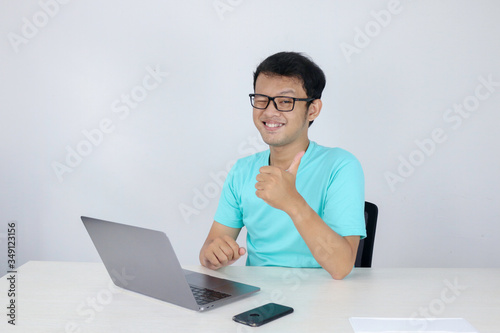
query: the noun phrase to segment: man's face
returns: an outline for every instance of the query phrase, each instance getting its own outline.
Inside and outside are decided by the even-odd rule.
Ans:
[[[307,133],[309,120],[313,120],[317,116],[311,116],[306,107],[307,103],[303,101],[296,101],[294,109],[289,112],[281,112],[276,109],[274,103],[271,101],[266,109],[253,109],[253,120],[262,137],[264,142],[271,146],[280,147],[299,141],[307,141]],[[255,88],[255,93],[266,95],[271,97],[280,96],[285,96],[299,98],[308,98],[300,80],[296,78],[275,75],[271,76],[263,74],[259,74],[256,81]]]

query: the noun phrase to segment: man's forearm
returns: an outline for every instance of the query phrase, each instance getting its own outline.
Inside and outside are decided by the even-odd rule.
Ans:
[[[286,213],[290,216],[295,226],[309,248],[316,261],[326,270],[327,270],[334,279],[342,279],[350,273],[354,265],[357,246],[357,242],[349,241],[332,230],[308,204],[302,197],[287,209]]]

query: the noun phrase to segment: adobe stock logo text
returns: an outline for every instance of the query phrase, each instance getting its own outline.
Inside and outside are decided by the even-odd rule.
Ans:
[[[396,190],[396,184],[404,182],[429,158],[435,153],[439,145],[448,140],[448,135],[446,129],[439,127],[435,127],[431,132],[429,137],[419,140],[414,141],[416,148],[404,157],[401,153],[398,157],[399,164],[394,172],[390,171],[385,171],[384,176],[389,187],[392,193]],[[464,119],[468,119],[471,115],[478,110],[482,102],[488,99],[500,87],[500,83],[493,80],[492,74],[488,74],[487,78],[480,76],[478,78],[479,83],[475,88],[473,93],[465,97],[461,103],[454,103],[453,106],[445,110],[442,117],[445,123],[451,124],[451,129],[455,131],[461,127]]]
[[[98,123],[97,127],[90,129],[83,129],[81,132],[83,138],[73,146],[68,145],[65,147],[66,151],[66,155],[63,161],[54,161],[50,164],[59,182],[63,182],[63,176],[68,173],[72,173],[83,161],[83,159],[91,154],[97,147],[101,145],[105,137],[113,132],[116,127],[114,121],[108,117],[104,117]],[[146,67],[146,72],[140,84],[135,85],[128,93],[124,93],[110,104],[111,112],[117,115],[120,120],[125,120],[130,114],[131,110],[136,109],[147,97],[149,93],[159,87],[169,73],[160,71],[159,64],[154,69],[149,66]]]
[[[390,0],[387,5],[387,9],[383,9],[379,11],[371,10],[370,15],[373,19],[369,21],[365,24],[363,29],[357,26],[354,29],[355,34],[353,38],[352,44],[342,42],[339,46],[348,64],[352,62],[352,55],[361,53],[362,50],[369,46],[373,39],[380,35],[383,29],[387,28],[392,21],[393,17],[401,13],[403,8],[401,6],[399,0]]]
[[[55,17],[60,11],[61,5],[67,5],[71,0],[41,0],[38,2],[40,9],[32,15],[31,20],[26,17],[22,17],[22,24],[20,30],[20,34],[13,32],[8,32],[7,37],[15,53],[20,52],[20,46],[28,43],[39,34],[40,30],[47,26],[51,19]]]
[[[224,20],[226,16],[224,16],[226,12],[231,12],[243,2],[243,0],[214,0],[213,5],[214,8],[219,17],[220,20]]]

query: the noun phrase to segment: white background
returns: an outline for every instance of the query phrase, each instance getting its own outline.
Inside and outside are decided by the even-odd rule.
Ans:
[[[198,264],[198,252],[212,223],[223,177],[234,160],[264,148],[252,122],[248,94],[252,92],[252,74],[256,66],[269,55],[282,50],[305,52],[324,70],[327,77],[322,113],[310,130],[310,138],[320,144],[349,150],[362,162],[366,179],[366,200],[376,203],[380,209],[373,265],[379,267],[499,267],[500,199],[500,158],[498,153],[500,113],[500,4],[496,1],[266,1],[262,0],[134,1],[14,1],[0,0],[0,102],[1,108],[0,223],[1,251],[0,268],[6,272],[6,235],[8,222],[17,222],[17,265],[33,260],[100,261],[79,217],[84,215],[161,230],[170,236],[182,264]],[[152,90],[142,89],[143,79],[154,69],[162,76],[156,81],[145,78]],[[123,95],[135,95],[136,103],[126,116]],[[68,166],[68,149],[85,153]],[[112,130],[99,136],[95,131],[104,120]],[[460,115],[452,109],[466,103],[469,110]],[[434,131],[440,132],[438,143],[429,143]],[[95,133],[93,145],[82,132]],[[54,165],[67,165],[63,173],[55,171]],[[481,81],[492,81],[487,88]],[[416,142],[427,143],[420,149]]]

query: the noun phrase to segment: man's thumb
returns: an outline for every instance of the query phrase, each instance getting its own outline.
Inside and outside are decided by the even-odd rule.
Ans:
[[[296,176],[301,160],[301,159],[305,153],[305,151],[301,151],[295,156],[290,166],[286,171],[293,174],[295,176]]]

